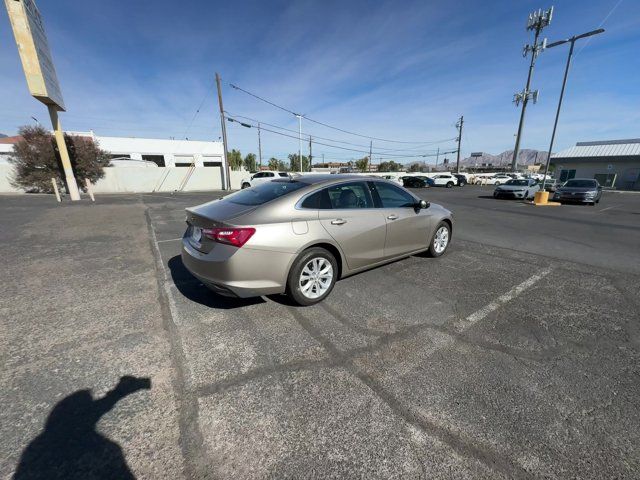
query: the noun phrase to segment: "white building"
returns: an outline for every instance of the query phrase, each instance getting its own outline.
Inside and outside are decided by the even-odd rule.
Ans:
[[[110,153],[113,158],[127,158],[140,161],[151,161],[161,167],[222,167],[224,162],[223,155],[223,143],[216,141],[204,141],[156,139],[129,137],[121,137],[99,136],[92,132],[66,132],[71,135],[92,137],[102,149]],[[7,143],[0,142],[0,160],[5,162],[13,148],[13,143],[19,141],[21,137],[8,137],[2,140]],[[132,166],[137,162],[115,162],[113,166]]]
[[[96,135],[92,132],[67,132],[72,135],[91,136],[98,144],[100,148],[110,153],[113,158],[131,158],[132,160],[149,161],[156,163],[159,167],[222,167],[224,162],[223,155],[223,143],[218,141],[196,141],[188,140],[156,139],[129,137],[113,137]]]
[[[226,167],[224,163],[223,144],[217,141],[200,141],[99,136],[92,132],[66,132],[71,135],[91,137],[97,142],[100,148],[108,152],[114,160],[111,167],[105,169],[105,177],[99,181],[93,189],[97,192],[138,192],[198,190],[222,189],[227,183]],[[15,192],[20,191],[10,186],[10,179],[14,173],[13,168],[7,161],[9,155],[13,150],[13,145],[22,139],[17,136],[0,139],[0,192]],[[233,189],[239,188],[241,179],[248,173],[242,170],[230,172],[230,181]]]

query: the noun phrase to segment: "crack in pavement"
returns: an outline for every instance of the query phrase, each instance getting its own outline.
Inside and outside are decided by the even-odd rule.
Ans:
[[[180,446],[185,464],[185,478],[206,478],[207,474],[204,461],[205,457],[203,438],[198,424],[198,397],[187,389],[188,368],[179,330],[175,323],[170,294],[167,285],[169,281],[156,240],[155,232],[148,208],[145,213],[153,257],[156,265],[157,277],[158,297],[162,313],[164,326],[168,334],[171,350],[175,373],[174,386],[179,413]]]

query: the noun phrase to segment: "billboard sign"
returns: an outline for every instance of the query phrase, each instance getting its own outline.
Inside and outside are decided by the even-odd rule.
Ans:
[[[471,152],[471,157],[481,157],[483,156],[483,152],[473,152],[472,154]]]
[[[30,93],[36,98],[45,104],[54,106],[59,110],[65,111],[64,102],[53,62],[42,19],[34,0],[4,0],[15,37]]]

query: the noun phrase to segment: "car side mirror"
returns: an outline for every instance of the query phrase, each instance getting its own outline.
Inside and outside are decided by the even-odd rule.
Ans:
[[[420,200],[416,205],[416,210],[425,209],[429,208],[430,207],[430,203],[424,200]]]

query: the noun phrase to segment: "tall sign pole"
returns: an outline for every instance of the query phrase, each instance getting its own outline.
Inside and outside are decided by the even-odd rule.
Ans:
[[[225,175],[226,179],[224,187],[225,190],[230,190],[231,188],[230,165],[229,167],[228,155],[226,127],[222,97],[221,83],[221,79],[217,71],[215,75],[216,80],[218,100],[220,113],[221,122],[221,126],[223,141],[223,155],[225,167]]]
[[[530,14],[527,23],[527,30],[534,30],[534,40],[533,45],[525,45],[522,56],[526,57],[530,51],[532,55],[525,89],[521,92],[514,95],[514,102],[517,106],[522,102],[522,107],[516,139],[512,161],[512,171],[517,171],[517,161],[524,122],[526,107],[530,98],[536,104],[538,96],[538,90],[532,91],[530,89],[532,76],[535,64],[538,54],[546,48],[546,38],[541,43],[537,43],[541,32],[545,27],[549,25],[553,14],[553,6],[549,10],[545,11],[539,10]]]
[[[65,181],[69,195],[73,202],[81,199],[64,138],[64,133],[58,115],[58,111],[65,111],[65,106],[44,27],[42,18],[34,0],[5,0],[5,4],[13,31],[30,93],[34,97],[46,105],[49,111],[55,138],[65,176]]]

